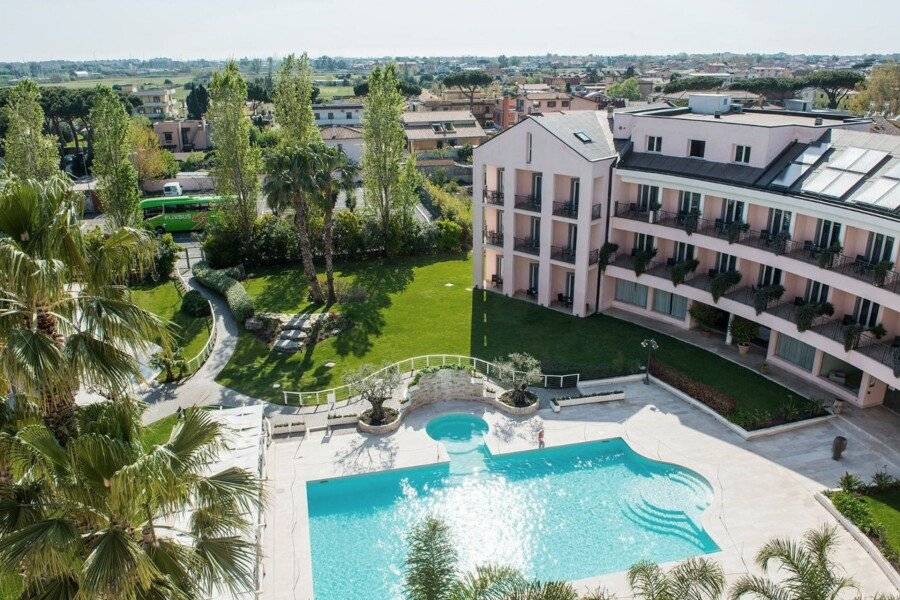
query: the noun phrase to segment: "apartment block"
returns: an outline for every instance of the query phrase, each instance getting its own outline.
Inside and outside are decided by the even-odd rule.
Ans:
[[[172,119],[177,117],[179,113],[180,102],[176,99],[176,94],[174,89],[139,89],[132,92],[141,100],[142,104],[135,109],[136,113],[145,116],[151,120],[159,120]]]
[[[414,152],[467,145],[476,146],[483,142],[487,137],[482,127],[471,112],[467,110],[458,111],[416,111],[403,113],[401,117],[407,142],[407,151]]]
[[[530,117],[474,151],[475,186],[475,285],[581,316],[614,308],[687,329],[702,326],[731,343],[727,325],[737,316],[759,324],[755,348],[771,364],[809,380],[836,397],[864,406],[879,404],[900,385],[900,274],[896,269],[900,231],[900,137],[868,133],[872,121],[833,113],[744,109],[722,94],[692,95],[688,107],[652,109],[611,114],[587,111]]]
[[[195,120],[187,119],[173,120],[157,121],[153,125],[160,146],[174,152],[182,152],[203,151],[209,149],[209,126],[205,119]]]
[[[362,125],[363,103],[357,100],[338,101],[326,103],[313,104],[313,108],[314,118],[317,125],[321,127],[334,126],[349,126],[353,127]]]

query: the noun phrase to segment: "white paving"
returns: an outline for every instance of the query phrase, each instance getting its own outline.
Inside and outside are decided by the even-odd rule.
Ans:
[[[651,458],[680,464],[704,475],[715,489],[715,499],[700,521],[722,550],[709,556],[721,563],[730,581],[754,568],[753,556],[766,541],[776,536],[799,537],[804,531],[824,524],[838,524],[814,498],[814,493],[835,485],[842,472],[850,470],[866,478],[885,465],[896,473],[900,468],[883,444],[839,419],[747,443],[721,423],[656,386],[630,383],[617,386],[625,389],[628,401],[565,408],[559,415],[547,410],[527,419],[512,419],[482,405],[449,401],[412,414],[397,433],[382,437],[360,435],[354,430],[338,430],[329,435],[319,431],[307,437],[279,440],[269,447],[267,459],[267,484],[270,495],[263,541],[262,600],[308,600],[312,598],[311,569],[305,485],[307,480],[417,465],[447,460],[442,446],[428,437],[423,427],[432,416],[454,409],[482,415],[492,426],[486,442],[494,454],[536,447],[537,432],[543,428],[547,446],[618,437],[624,438],[634,450]],[[839,528],[838,564],[856,579],[864,596],[897,592],[877,565],[845,531]],[[623,598],[630,598],[622,573],[576,582],[582,590],[603,584]],[[848,437],[848,448],[841,462],[831,460],[830,444],[836,434]]]

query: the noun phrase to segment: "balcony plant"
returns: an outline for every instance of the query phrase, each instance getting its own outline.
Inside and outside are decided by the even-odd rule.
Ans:
[[[851,323],[844,327],[844,349],[848,352],[853,349],[858,345],[863,329],[858,323]]]
[[[816,254],[816,259],[818,266],[824,269],[830,268],[833,264],[834,257],[838,255],[843,251],[843,247],[838,243],[836,242],[827,248],[821,250]]]
[[[787,246],[787,243],[790,239],[790,235],[787,231],[782,231],[770,237],[770,250],[777,255],[783,254]]]
[[[738,241],[741,233],[749,230],[749,224],[739,221],[733,221],[726,224],[725,229],[728,242],[732,244]]]
[[[598,266],[600,272],[604,272],[612,257],[617,251],[619,247],[617,244],[607,242],[599,249]]]
[[[731,288],[738,284],[742,277],[739,271],[722,271],[713,276],[710,286],[710,292],[713,298],[715,303]]]
[[[814,319],[820,316],[830,316],[834,314],[834,308],[832,304],[828,302],[821,303],[807,302],[796,306],[795,317],[798,331],[801,332],[811,329]]]
[[[701,213],[698,209],[693,209],[684,214],[684,219],[683,223],[685,232],[690,235],[697,231],[700,220]]]
[[[689,259],[678,262],[670,268],[670,277],[674,287],[684,282],[687,274],[696,270],[699,265],[699,261],[695,259]]]
[[[875,338],[879,340],[885,336],[887,332],[883,324],[879,323],[872,327],[869,331]]]
[[[781,298],[785,291],[784,287],[779,284],[774,284],[760,287],[755,290],[753,298],[753,306],[757,315],[764,311],[771,303]]]
[[[883,260],[874,264],[871,271],[874,282],[874,284],[880,286],[884,284],[889,273],[893,266],[893,262],[888,260]]]
[[[633,256],[633,269],[636,276],[639,276],[645,272],[650,262],[657,254],[657,249],[648,250],[638,250]]]
[[[757,337],[759,328],[758,324],[752,321],[736,316],[732,320],[729,329],[732,339],[737,344],[740,355],[745,355],[749,350],[751,341]]]

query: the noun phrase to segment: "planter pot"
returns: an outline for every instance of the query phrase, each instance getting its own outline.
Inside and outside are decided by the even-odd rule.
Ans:
[[[600,394],[576,398],[562,399],[555,400],[560,407],[569,406],[574,406],[620,400],[624,400],[625,396],[624,392],[613,392],[615,393]]]
[[[359,418],[356,414],[351,416],[345,416],[334,418],[329,418],[325,421],[329,427],[332,427],[342,425],[355,424]]]
[[[740,355],[747,355],[750,349],[750,344],[748,343],[739,343],[737,345],[739,352]]]
[[[844,409],[844,401],[840,400],[834,400],[832,407],[832,413],[838,415],[842,413]]]

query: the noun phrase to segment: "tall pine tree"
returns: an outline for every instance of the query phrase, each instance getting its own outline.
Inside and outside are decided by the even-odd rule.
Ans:
[[[7,123],[7,131],[3,142],[6,168],[9,173],[24,178],[47,179],[59,170],[59,157],[56,141],[52,136],[43,134],[45,115],[40,103],[41,95],[38,87],[32,80],[25,80],[20,82],[9,91],[6,105],[3,110],[3,115]]]
[[[130,119],[121,100],[115,91],[107,87],[98,87],[89,118],[94,130],[94,157],[91,169],[98,179],[98,189],[104,211],[114,228],[137,225],[140,219],[139,204],[138,174],[131,161],[132,149],[129,136]]]

